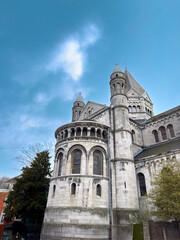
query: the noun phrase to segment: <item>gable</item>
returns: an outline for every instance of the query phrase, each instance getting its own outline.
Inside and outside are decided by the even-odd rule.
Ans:
[[[87,104],[86,104],[84,109],[79,118],[79,120],[82,120],[87,119],[93,115],[97,112],[105,108],[107,108],[107,106],[105,105],[99,104],[94,102],[88,101]]]

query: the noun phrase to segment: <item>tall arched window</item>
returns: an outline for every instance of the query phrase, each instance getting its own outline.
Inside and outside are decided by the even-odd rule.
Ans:
[[[74,183],[72,183],[71,188],[71,195],[75,195],[76,193],[76,184]]]
[[[171,124],[170,123],[167,127],[168,131],[169,129],[170,136],[171,138],[175,137],[174,128],[173,130],[173,125]]]
[[[161,133],[162,139],[162,140],[166,140],[167,138],[166,130],[164,126],[161,126],[159,129]]]
[[[156,130],[153,130],[152,133],[154,136],[156,144],[158,141],[159,143],[159,139],[158,132]]]
[[[128,106],[129,112],[132,112],[132,107],[130,106]]]
[[[103,175],[103,158],[102,153],[98,150],[96,150],[93,154],[93,174],[99,175]]]
[[[133,129],[131,133],[132,141],[133,142],[135,142],[135,131]]]
[[[138,173],[138,178],[140,191],[140,195],[143,196],[147,194],[145,180],[144,174],[142,173]]]
[[[72,174],[76,174],[80,173],[81,165],[81,157],[82,153],[78,148],[76,151],[75,149],[72,155]]]
[[[63,159],[63,155],[61,152],[58,156],[58,161],[59,165],[58,172],[58,176],[61,176],[62,174],[62,169]]]
[[[101,185],[99,184],[97,184],[96,189],[96,195],[101,197]]]

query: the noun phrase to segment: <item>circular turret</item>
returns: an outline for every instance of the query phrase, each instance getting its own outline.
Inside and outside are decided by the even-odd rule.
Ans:
[[[85,105],[84,100],[81,94],[81,92],[79,92],[79,94],[76,99],[74,103],[73,102],[72,115],[72,121],[77,121],[79,118],[83,110]]]

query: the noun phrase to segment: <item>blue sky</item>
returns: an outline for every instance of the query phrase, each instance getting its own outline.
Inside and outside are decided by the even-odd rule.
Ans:
[[[20,167],[15,158],[20,155],[20,151],[37,142],[54,146],[54,132],[56,128],[63,124],[71,121],[71,110],[73,102],[80,90],[84,99],[109,105],[110,92],[109,87],[109,77],[117,61],[123,70],[127,67],[129,71],[148,93],[154,103],[155,114],[162,112],[179,105],[180,71],[180,1],[154,0],[149,1],[141,0],[43,0],[33,0],[29,1],[19,0],[13,1],[1,1],[0,12],[0,122],[0,157],[1,161],[0,174],[12,177],[20,173],[16,169]]]

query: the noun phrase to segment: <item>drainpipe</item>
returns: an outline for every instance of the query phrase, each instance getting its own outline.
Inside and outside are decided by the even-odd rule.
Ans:
[[[112,184],[111,169],[111,165],[110,150],[110,128],[108,128],[108,143],[107,147],[108,153],[108,175],[109,179],[108,184],[108,197],[109,213],[109,240],[112,240]]]

